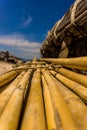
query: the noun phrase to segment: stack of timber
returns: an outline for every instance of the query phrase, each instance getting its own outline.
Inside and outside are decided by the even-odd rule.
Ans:
[[[54,58],[61,57],[59,58],[66,57],[73,57],[86,56],[87,54],[87,0],[76,0],[75,2],[66,13],[54,26],[48,33],[47,37],[43,43],[42,47],[41,48],[41,53],[42,57],[47,58]]]
[[[87,130],[87,75],[85,75],[72,71],[73,68],[80,70],[87,70],[87,57],[78,57],[80,58],[76,58],[70,59],[72,58],[58,59],[39,59],[41,60],[34,59],[33,61],[29,62],[23,63],[19,66],[5,73],[0,76],[0,130]]]

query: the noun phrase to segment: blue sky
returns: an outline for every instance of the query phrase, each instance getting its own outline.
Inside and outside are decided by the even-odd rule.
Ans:
[[[11,54],[14,54],[19,57],[26,58],[26,59],[33,58],[36,54],[38,58],[39,56],[40,58],[39,50],[43,41],[45,38],[47,34],[48,30],[50,30],[53,26],[65,13],[74,2],[74,0],[0,0],[0,50],[6,50],[10,51]]]

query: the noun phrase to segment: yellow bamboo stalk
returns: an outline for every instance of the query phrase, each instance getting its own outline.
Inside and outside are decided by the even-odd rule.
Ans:
[[[46,113],[47,124],[48,130],[53,130],[51,129],[58,130],[57,127],[55,119],[55,116],[53,115],[55,115],[52,103],[50,93],[49,94],[49,89],[45,80],[42,74],[42,79],[43,93],[44,97],[45,107],[46,111],[45,109]]]
[[[87,67],[87,58],[85,55],[84,57],[70,58],[43,58],[40,60],[45,61],[58,64],[63,65],[68,65],[79,66],[83,67],[81,66],[86,67]]]
[[[22,72],[22,73],[18,75],[16,79],[0,94],[0,117],[1,115],[4,110],[4,109],[8,102],[12,94],[15,90],[18,84],[25,73],[26,72]]]
[[[30,67],[30,65],[29,65],[23,64],[25,65],[22,65],[18,67],[14,68],[17,69],[21,69],[22,67],[22,69],[25,68]]]
[[[4,86],[6,84],[15,78],[21,71],[22,70],[16,70],[18,71],[14,70],[10,70],[12,71],[7,72],[0,76],[0,87]]]
[[[53,78],[55,83],[56,82],[57,82],[59,91],[60,91],[64,99],[67,104],[68,107],[71,112],[72,116],[73,117],[75,121],[78,126],[79,130],[86,130],[87,128],[87,107],[86,106],[78,96],[67,88],[67,87],[58,81],[57,79]]]
[[[8,87],[10,83],[7,84],[2,87],[0,87],[0,95],[7,87],[7,85]]]
[[[63,65],[68,68],[73,68],[79,70],[83,70],[87,71],[87,67],[81,66],[68,65]]]
[[[60,68],[56,70],[58,71],[57,72],[70,79],[86,87],[87,87],[87,76],[80,74],[77,73],[69,70],[68,69]]]
[[[40,80],[40,69],[37,69],[34,73],[31,85],[30,92],[27,103],[25,111],[23,120],[21,126],[21,130],[46,130],[45,122],[44,111],[43,105],[42,92]]]
[[[42,73],[44,76],[47,83],[48,84],[50,93],[52,98],[52,102],[54,107],[55,116],[57,125],[58,125],[58,129],[69,130],[77,130],[78,129],[74,121],[68,108],[59,90],[57,86],[56,82],[53,81],[51,75],[48,73],[49,72],[44,69],[42,69]]]
[[[87,104],[87,88],[86,88],[83,86],[67,78],[62,75],[55,72],[56,71],[51,71],[51,72],[54,76],[56,73],[56,76],[55,77],[66,86],[74,92]]]
[[[0,130],[17,130],[19,119],[21,111],[22,105],[23,104],[24,92],[26,88],[27,83],[30,77],[31,70],[27,71],[26,73],[21,80],[21,81],[18,85],[11,97],[2,114],[0,118]]]

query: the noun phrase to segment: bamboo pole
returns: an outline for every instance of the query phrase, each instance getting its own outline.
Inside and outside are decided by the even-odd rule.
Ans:
[[[87,87],[87,76],[80,74],[77,73],[69,70],[68,69],[60,68],[56,70],[58,71],[57,72],[70,79],[86,87]]]
[[[68,65],[64,65],[64,67],[70,68],[73,69],[71,68],[79,70],[83,70],[87,71],[87,67],[81,66]]]
[[[77,130],[78,129],[73,119],[72,118],[71,114],[65,102],[64,101],[64,100],[59,90],[58,89],[57,84],[53,81],[51,75],[48,73],[49,72],[44,69],[42,69],[42,73],[44,76],[47,83],[49,87],[50,94],[52,98],[52,102],[54,107],[55,114],[56,122],[58,126],[57,130],[58,129],[69,130]]]
[[[15,78],[21,71],[22,70],[12,70],[10,71],[9,71],[0,76],[0,87],[4,86],[6,84]]]
[[[58,88],[62,95],[71,113],[73,118],[74,118],[75,121],[78,126],[79,130],[86,130],[87,128],[87,107],[86,106],[82,101],[76,94],[71,91],[64,85],[59,81],[53,77],[55,83],[56,82],[58,84]]]
[[[83,86],[67,78],[60,74],[55,72],[56,71],[50,71],[53,75],[57,74],[56,75],[55,77],[66,86],[78,95],[83,101],[84,102],[87,104],[87,88],[86,88]]]
[[[15,68],[17,69],[26,68],[31,66],[31,63],[30,65],[26,64],[28,65],[25,64],[17,67]]]
[[[16,79],[0,94],[0,117],[2,113],[4,111],[5,107],[7,104],[11,96],[15,90],[18,84],[25,73],[26,72],[22,72],[22,73],[18,75]]]
[[[0,87],[0,94],[5,90],[10,83],[7,84],[2,87]]]
[[[30,92],[27,103],[23,119],[21,126],[21,130],[46,130],[45,121],[44,112],[43,101],[42,96],[42,92],[40,80],[40,69],[37,69],[34,73],[31,85]]]
[[[42,80],[43,92],[45,105],[46,117],[48,130],[53,130],[51,129],[58,130],[57,127],[54,115],[55,115],[52,102],[51,100],[51,96],[50,95],[48,86],[42,74]]]
[[[30,75],[32,71],[30,70],[28,71],[27,71],[21,80],[21,81],[18,85],[16,89],[12,95],[2,114],[0,118],[0,130],[17,130],[19,119],[22,107],[24,95],[24,92],[26,88],[27,83],[30,77]]]
[[[43,58],[40,60],[45,61],[58,64],[62,65],[66,66],[64,65],[69,65],[79,67],[83,67],[87,68],[87,58],[85,55],[84,57],[70,58]]]

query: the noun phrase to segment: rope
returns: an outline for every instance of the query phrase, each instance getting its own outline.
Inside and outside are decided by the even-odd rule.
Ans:
[[[45,44],[48,45],[49,45],[48,41],[46,39]]]
[[[47,37],[48,39],[51,35],[51,32],[49,31],[48,30]]]
[[[62,44],[59,56],[57,56],[63,58],[61,57],[65,58],[64,57],[66,58],[68,56],[69,50],[67,46],[63,40]]]
[[[76,0],[71,11],[71,22],[74,26],[77,31],[82,35],[80,36],[84,36],[83,37],[87,42],[87,39],[85,38],[83,33],[86,33],[87,34],[85,30],[86,29],[81,30],[81,26],[80,28],[75,22],[75,14],[77,6],[81,1],[82,0]]]
[[[75,24],[75,14],[77,6],[81,1],[82,0],[76,0],[71,11],[71,23],[74,24]]]
[[[55,28],[53,34],[54,32],[54,36],[56,40],[57,38],[56,31],[62,19],[58,21]]]
[[[79,27],[77,27],[78,25],[75,23],[75,12],[76,12],[77,5],[81,2],[81,0],[76,0],[73,6],[73,8],[71,9],[71,24],[73,24],[78,32],[79,31],[80,34],[82,35],[81,31],[77,29]],[[55,39],[57,39],[57,34],[56,34],[56,31],[60,23],[63,20],[64,16],[62,17],[62,19],[58,21],[54,30],[54,37],[55,37]],[[77,28],[76,27],[77,27]],[[80,29],[80,28],[79,29]]]

